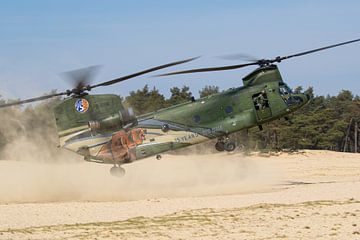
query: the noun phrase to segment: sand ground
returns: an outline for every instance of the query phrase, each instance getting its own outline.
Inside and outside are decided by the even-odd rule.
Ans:
[[[282,154],[245,156],[239,153],[233,154],[225,154],[176,156],[164,155],[162,160],[148,159],[125,166],[128,175],[121,179],[114,178],[108,175],[109,166],[87,163],[48,164],[29,161],[0,161],[0,239],[360,239],[360,155],[322,151],[307,151],[295,154]]]

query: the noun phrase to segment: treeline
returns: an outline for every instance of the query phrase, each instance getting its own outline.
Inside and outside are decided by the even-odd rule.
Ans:
[[[248,150],[286,150],[309,149],[319,149],[352,152],[356,151],[355,145],[359,145],[357,132],[360,119],[360,96],[354,96],[349,90],[343,90],[336,96],[313,96],[313,91],[311,87],[307,91],[314,99],[302,109],[291,115],[288,120],[282,119],[274,121],[263,126],[263,132],[256,128],[234,134],[233,137]],[[9,145],[13,144],[18,139],[25,138],[43,147],[51,148],[57,145],[56,128],[51,109],[62,99],[58,98],[40,103],[34,106],[29,105],[25,107],[13,107],[0,110],[0,158]],[[125,105],[132,107],[136,114],[141,114],[188,101],[193,95],[187,86],[180,88],[176,87],[170,88],[170,95],[168,99],[155,88],[150,89],[147,85],[141,89],[131,92],[124,100]],[[219,92],[219,88],[215,86],[206,86],[198,94],[202,97]],[[302,91],[301,86],[294,91]],[[0,98],[0,103],[6,102]]]
[[[183,86],[182,88],[174,87],[170,89],[171,96],[167,100],[164,95],[160,93],[158,89],[154,88],[150,90],[147,84],[143,88],[136,91],[131,91],[128,97],[126,97],[124,102],[126,106],[131,106],[134,110],[137,115],[146,113],[185,102],[190,100],[193,95],[190,91],[190,88],[187,86]],[[205,86],[199,93],[200,97],[204,97],[209,95],[214,94],[219,92],[219,88],[216,86]]]

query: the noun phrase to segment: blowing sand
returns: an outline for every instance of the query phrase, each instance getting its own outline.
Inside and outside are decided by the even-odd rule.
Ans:
[[[124,166],[127,172],[125,177],[120,179],[112,177],[108,174],[109,166],[83,162],[49,163],[42,163],[31,161],[0,161],[0,239],[249,239],[360,239],[360,155],[320,151],[308,151],[295,154],[262,155],[245,156],[241,154],[221,154],[178,156],[164,155],[161,161],[149,159]]]

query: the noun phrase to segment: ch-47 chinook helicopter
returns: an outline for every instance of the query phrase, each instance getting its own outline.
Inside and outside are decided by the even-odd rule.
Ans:
[[[125,108],[119,96],[111,94],[102,94],[90,95],[87,91],[100,86],[106,86],[116,83],[147,73],[194,60],[194,58],[168,64],[105,82],[94,85],[87,85],[86,81],[89,71],[72,72],[72,76],[76,75],[77,85],[74,89],[50,95],[0,105],[0,108],[27,103],[64,95],[69,96],[53,109],[61,147],[68,149],[84,156],[84,160],[99,163],[105,163],[114,165],[110,170],[111,175],[122,176],[125,172],[121,165],[152,156],[159,158],[161,153],[185,147],[212,139],[218,139],[215,148],[219,151],[233,151],[236,147],[236,143],[228,136],[232,133],[257,126],[262,130],[262,124],[284,117],[304,106],[310,100],[310,96],[305,93],[293,93],[283,80],[275,63],[279,63],[284,60],[360,41],[358,39],[286,56],[279,56],[273,59],[263,59],[243,64],[221,67],[202,68],[163,74],[158,76],[237,69],[254,65],[259,67],[243,78],[243,86],[198,99],[190,99],[185,103],[138,116],[134,115],[130,108]]]

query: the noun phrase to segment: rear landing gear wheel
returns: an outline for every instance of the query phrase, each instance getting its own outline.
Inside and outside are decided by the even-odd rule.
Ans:
[[[235,150],[236,146],[235,142],[226,142],[224,146],[224,149],[229,152],[231,152]]]
[[[159,160],[161,160],[162,156],[158,154],[157,156],[156,154],[156,159]]]
[[[119,177],[123,177],[125,174],[125,169],[121,167],[114,166],[110,169],[110,173],[112,176]]]
[[[220,142],[220,141],[215,144],[215,149],[220,152],[225,150],[225,146],[224,142]]]

